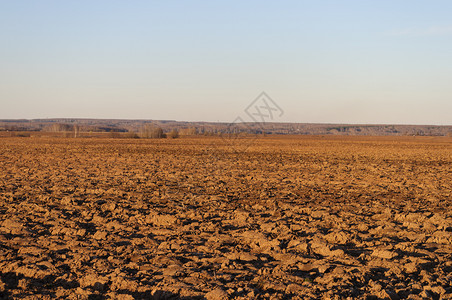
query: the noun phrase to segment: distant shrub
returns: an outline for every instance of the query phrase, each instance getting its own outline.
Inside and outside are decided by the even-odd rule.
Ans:
[[[108,137],[116,139],[135,139],[140,137],[134,132],[133,131],[125,132],[112,131],[108,133]]]
[[[56,123],[51,125],[50,125],[45,128],[44,127],[44,131],[53,132],[62,132],[71,131],[74,129],[72,125],[61,123]]]
[[[110,138],[121,138],[121,134],[118,132],[110,132],[109,135]]]
[[[129,139],[136,139],[140,137],[135,133],[136,132],[131,131],[124,133],[123,137]]]
[[[29,137],[31,136],[29,132],[11,132],[11,136],[14,137]]]
[[[182,135],[194,135],[198,134],[198,132],[196,128],[195,127],[191,127],[189,128],[184,128],[180,129],[180,130],[179,134]]]
[[[149,124],[147,124],[143,126],[140,131],[140,137],[143,138],[153,138],[151,139],[165,138],[166,136],[164,133],[162,128],[153,126]]]
[[[177,129],[174,129],[166,135],[168,136],[166,137],[171,138],[177,138],[179,137],[179,133]]]

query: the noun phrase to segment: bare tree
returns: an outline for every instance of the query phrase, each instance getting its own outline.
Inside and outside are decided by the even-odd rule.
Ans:
[[[165,136],[164,132],[163,132],[162,128],[153,126],[154,125],[147,124],[143,126],[140,131],[140,137],[143,138],[164,138]]]
[[[79,133],[80,129],[79,125],[75,124],[73,127],[74,134],[74,138],[77,138]]]

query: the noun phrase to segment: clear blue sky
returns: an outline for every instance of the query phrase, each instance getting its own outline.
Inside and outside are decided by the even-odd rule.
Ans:
[[[317,1],[118,1],[111,0],[71,1],[53,0],[23,1],[0,0],[0,118],[28,118],[65,117],[167,119],[195,121],[232,121],[238,116],[245,116],[244,109],[263,90],[284,110],[284,115],[276,121],[293,122],[446,124],[452,125],[452,1],[391,0]]]

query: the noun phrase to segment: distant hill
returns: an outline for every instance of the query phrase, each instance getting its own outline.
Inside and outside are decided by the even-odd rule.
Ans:
[[[81,132],[134,132],[138,133],[143,126],[150,124],[153,126],[162,128],[164,132],[169,132],[173,130],[177,130],[183,134],[210,134],[233,133],[266,134],[289,134],[312,135],[353,135],[386,136],[418,135],[425,136],[452,136],[452,126],[418,125],[381,125],[337,124],[286,123],[234,123],[196,122],[189,122],[169,120],[133,120],[111,119],[77,119],[55,118],[53,119],[8,119],[0,120],[0,131],[48,131],[52,132],[77,130]]]

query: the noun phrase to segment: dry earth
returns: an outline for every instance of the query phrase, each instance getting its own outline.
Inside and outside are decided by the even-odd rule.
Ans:
[[[172,140],[67,139],[43,138],[0,138],[0,298],[41,299],[143,299],[406,299],[452,299],[452,167],[452,138],[285,137],[237,140],[227,144],[220,138],[187,138]]]

